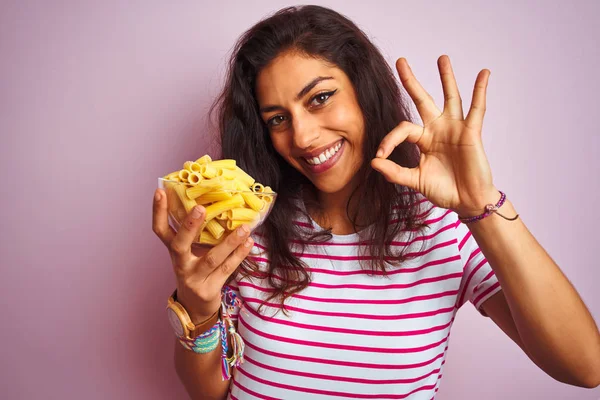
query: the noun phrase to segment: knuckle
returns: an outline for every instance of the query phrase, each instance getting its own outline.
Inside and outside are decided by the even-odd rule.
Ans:
[[[183,221],[183,228],[188,231],[194,231],[196,226],[195,221],[189,217]]]
[[[156,236],[158,236],[162,241],[165,238],[167,233],[165,229],[159,225],[157,224],[153,224],[152,229],[152,230]]]
[[[399,127],[403,129],[410,127],[412,125],[409,121],[405,120],[400,122]]]
[[[185,253],[185,249],[183,245],[179,242],[175,241],[170,246],[172,251],[176,254],[180,255]]]
[[[178,281],[182,282],[184,286],[187,286],[187,274],[180,266],[173,262],[173,269],[175,276]]]
[[[232,269],[233,265],[235,262],[235,260],[230,260],[230,261],[223,263],[220,267],[223,273],[226,274],[227,274],[230,269]]]
[[[415,105],[418,107],[422,105],[426,102],[425,98],[418,98],[414,100]]]
[[[218,266],[218,262],[214,253],[212,252],[210,252],[206,254],[204,258],[204,261],[208,267],[213,268],[217,267]]]
[[[228,239],[229,239],[231,244],[236,246],[240,244],[240,243],[244,241],[248,233],[247,231],[242,231],[245,233],[241,236],[237,233],[240,232],[241,227],[236,230],[230,235]]]
[[[244,250],[240,249],[244,247],[240,245],[229,260],[221,266],[222,272],[226,275],[231,274],[241,263],[245,257]]]

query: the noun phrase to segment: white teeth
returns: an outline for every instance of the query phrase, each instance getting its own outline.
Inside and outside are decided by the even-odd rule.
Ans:
[[[310,164],[315,165],[319,165],[327,160],[337,153],[337,151],[341,148],[342,142],[339,142],[337,145],[325,151],[318,156],[311,159],[306,158],[306,161]]]

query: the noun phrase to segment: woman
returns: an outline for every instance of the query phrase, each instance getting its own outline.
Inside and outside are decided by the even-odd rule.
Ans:
[[[232,158],[260,182],[271,185],[279,196],[267,223],[251,236],[243,227],[208,252],[190,248],[202,224],[204,208],[197,206],[176,235],[167,225],[165,192],[156,191],[152,228],[169,249],[177,279],[176,300],[185,308],[194,324],[210,329],[219,309],[224,285],[238,296],[246,312],[234,312],[228,343],[240,343],[233,327],[245,342],[244,363],[232,369],[232,380],[221,380],[221,352],[217,349],[198,354],[176,343],[175,358],[178,375],[193,398],[433,398],[439,387],[451,325],[458,308],[468,300],[518,344],[535,363],[555,379],[578,386],[595,387],[600,383],[600,336],[591,315],[564,275],[519,219],[511,202],[494,186],[481,139],[489,70],[482,70],[476,79],[471,108],[465,117],[449,59],[444,55],[437,60],[446,103],[441,111],[417,81],[404,58],[395,63],[401,81],[416,106],[424,125],[413,124],[393,74],[378,50],[352,22],[332,10],[315,6],[286,8],[254,26],[241,37],[233,53],[225,89],[213,108],[218,112],[224,158]]]

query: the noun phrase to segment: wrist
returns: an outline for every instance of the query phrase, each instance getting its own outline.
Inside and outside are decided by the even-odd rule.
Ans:
[[[214,317],[214,314],[218,312],[221,306],[220,298],[218,298],[214,301],[207,304],[201,304],[197,301],[192,300],[180,295],[177,290],[176,300],[183,306],[189,317],[191,321],[194,325],[199,325],[209,320]]]
[[[454,210],[459,217],[464,218],[469,218],[477,216],[483,214],[486,210],[486,206],[489,204],[495,205],[499,200],[501,196],[500,191],[495,188],[491,188],[493,189],[488,190],[467,203],[462,204]]]

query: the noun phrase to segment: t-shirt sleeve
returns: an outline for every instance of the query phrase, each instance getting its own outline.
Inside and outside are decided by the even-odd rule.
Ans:
[[[493,295],[501,290],[500,285],[494,272],[482,252],[467,226],[459,221],[457,215],[456,230],[456,234],[460,256],[463,267],[463,274],[458,295],[457,306],[461,307],[467,300],[471,302],[482,315],[487,316],[481,308],[482,304]]]

